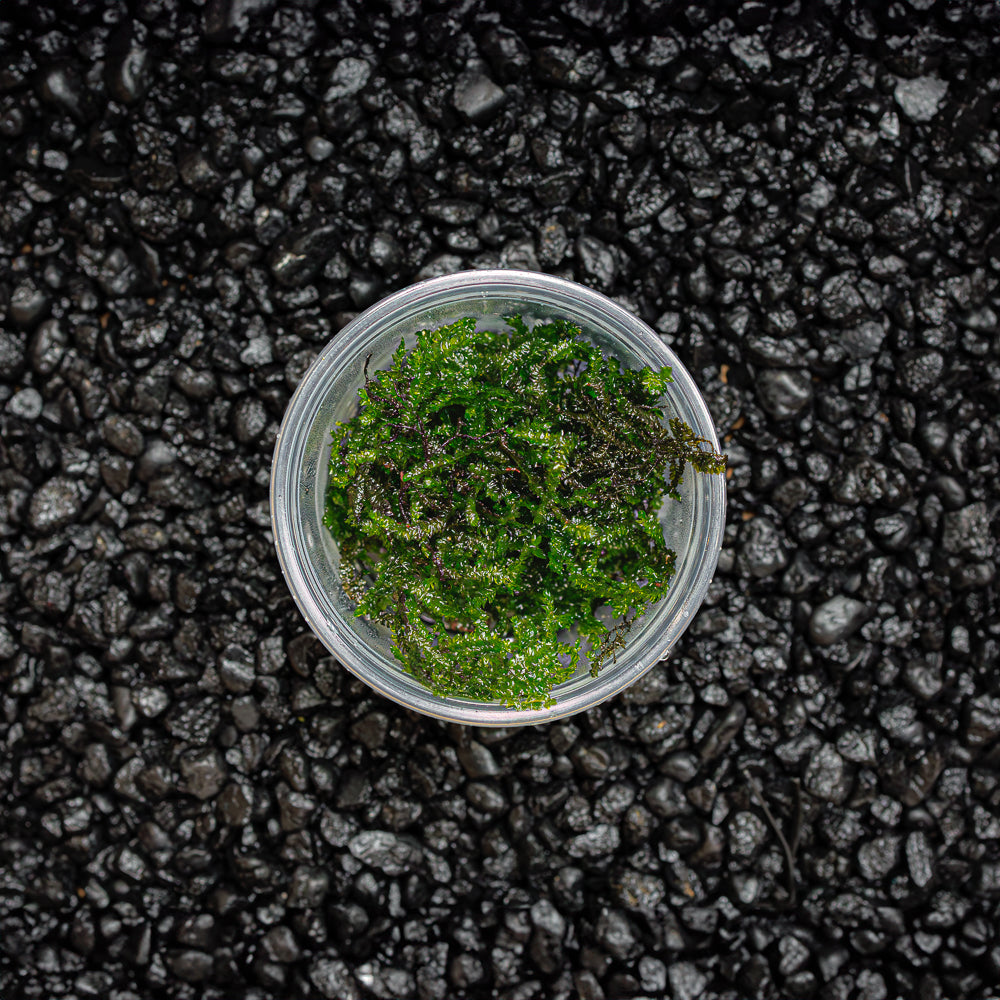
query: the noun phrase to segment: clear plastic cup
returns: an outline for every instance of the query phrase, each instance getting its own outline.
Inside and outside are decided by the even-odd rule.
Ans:
[[[648,326],[607,297],[573,282],[539,273],[510,270],[483,270],[458,273],[421,282],[381,300],[356,318],[329,343],[303,377],[285,413],[273,458],[270,500],[275,543],[284,575],[299,609],[320,641],[342,664],[382,695],[418,712],[449,721],[482,726],[511,726],[547,722],[588,709],[628,687],[667,655],[701,605],[716,567],[723,534],[725,505],[725,478],[686,470],[679,502],[667,499],[660,513],[667,543],[677,554],[676,570],[666,594],[635,623],[615,663],[607,662],[595,679],[584,669],[552,691],[557,704],[547,709],[520,710],[497,704],[436,695],[404,671],[390,651],[391,635],[382,625],[354,616],[354,606],[340,584],[338,546],[322,523],[334,424],[356,413],[365,360],[370,353],[369,374],[388,367],[402,337],[411,348],[418,330],[435,328],[472,315],[484,326],[502,329],[504,315],[519,314],[530,324],[562,317],[578,325],[590,341],[628,368],[672,366],[674,380],[664,400],[669,415],[681,418],[718,450],[718,442],[708,408],[685,367]]]

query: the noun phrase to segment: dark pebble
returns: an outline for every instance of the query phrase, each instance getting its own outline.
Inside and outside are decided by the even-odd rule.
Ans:
[[[868,610],[865,604],[854,599],[839,595],[828,600],[814,609],[809,620],[809,638],[818,645],[830,645],[852,635],[864,622],[868,614]]]
[[[182,779],[182,789],[191,795],[203,800],[216,796],[225,784],[226,776],[226,764],[215,749],[196,749],[183,752],[180,759],[180,772]]]
[[[744,529],[738,557],[742,570],[751,576],[757,578],[764,578],[782,570],[788,565],[788,557],[785,550],[785,542],[782,535],[772,521],[763,517],[755,517],[747,523]]]
[[[291,929],[280,925],[268,931],[261,940],[261,947],[270,960],[285,964],[295,962],[301,957],[302,951]]]
[[[986,560],[994,554],[995,546],[989,511],[985,502],[978,502],[954,511],[945,512],[943,520],[944,526],[942,538],[942,545],[945,551],[956,554],[966,554],[978,560]]]
[[[458,751],[458,758],[469,777],[475,779],[492,777],[500,773],[500,768],[490,750],[475,740],[470,740],[467,744],[460,747]]]
[[[269,260],[271,272],[278,284],[285,287],[300,287],[310,281],[320,270],[335,250],[339,249],[342,234],[339,227],[329,222],[318,221],[301,227],[281,240],[274,249]]]
[[[67,344],[67,338],[62,326],[56,319],[48,319],[39,324],[31,339],[30,352],[32,366],[37,373],[44,375],[49,375],[57,369],[64,355]]]
[[[129,419],[117,414],[109,415],[103,422],[101,429],[102,436],[109,446],[129,457],[137,457],[143,452],[144,442],[142,432]]]
[[[35,531],[42,534],[50,534],[73,522],[79,515],[82,509],[83,499],[78,482],[65,477],[55,477],[47,482],[35,492],[31,498],[28,514],[28,524]]]
[[[756,380],[757,391],[761,404],[771,415],[780,420],[795,416],[807,406],[813,395],[810,377],[805,372],[785,371],[764,371]]]
[[[171,973],[181,980],[192,983],[201,982],[209,977],[213,968],[213,959],[211,955],[205,952],[191,949],[167,953],[166,963]]]
[[[268,419],[263,403],[257,397],[244,397],[236,405],[233,411],[233,431],[237,440],[242,443],[246,444],[256,441],[265,429]]]
[[[26,279],[17,285],[10,296],[9,305],[9,315],[14,324],[25,329],[32,329],[46,315],[51,305],[51,300],[48,294],[31,279]]]
[[[850,791],[850,776],[845,761],[831,744],[823,744],[810,755],[803,779],[803,787],[812,795],[822,800],[838,804],[842,803],[847,797]]]
[[[939,110],[948,88],[947,82],[937,77],[923,76],[913,79],[901,79],[895,84],[894,96],[904,114],[913,122],[927,122],[934,118]]]
[[[134,320],[125,320],[122,326],[118,341],[119,349],[128,354],[139,355],[144,354],[163,344],[169,331],[169,325],[166,320],[158,319]]]
[[[27,388],[14,393],[7,402],[5,409],[8,413],[23,420],[34,421],[41,415],[44,403],[43,398],[37,390],[32,388]]]
[[[452,98],[453,105],[467,120],[481,124],[495,116],[506,100],[505,91],[484,75],[476,73],[466,73],[457,80]]]
[[[898,375],[899,382],[904,391],[913,396],[918,397],[939,385],[944,366],[944,357],[939,351],[931,349],[920,349],[908,353],[901,360]]]
[[[408,871],[411,866],[420,862],[422,855],[420,845],[386,831],[371,830],[360,833],[351,839],[348,845],[351,854],[360,861],[389,875],[401,875]]]
[[[605,952],[612,957],[621,960],[633,959],[641,950],[640,940],[636,929],[626,915],[621,910],[603,910],[598,920],[594,932],[596,941]]]

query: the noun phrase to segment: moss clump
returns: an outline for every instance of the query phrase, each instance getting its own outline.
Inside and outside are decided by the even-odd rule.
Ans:
[[[589,644],[592,674],[621,647],[634,620],[664,594],[675,568],[675,553],[666,546],[657,514],[665,496],[676,498],[686,465],[711,475],[725,471],[725,457],[711,451],[680,419],[664,422],[659,400],[671,379],[670,369],[629,371],[582,339],[580,329],[563,320],[529,327],[517,316],[509,316],[506,331],[481,330],[471,317],[419,335],[409,353],[401,342],[388,370],[365,376],[358,416],[335,426],[325,523],[340,545],[342,582],[357,611],[390,627],[394,654],[408,672],[436,693],[528,709],[552,705],[552,688],[574,674]],[[624,621],[609,631],[592,613],[598,605],[609,605]],[[573,645],[558,641],[557,634],[576,623],[579,637]]]

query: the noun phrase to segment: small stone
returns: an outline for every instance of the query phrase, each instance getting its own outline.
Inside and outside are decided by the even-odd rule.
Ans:
[[[559,265],[563,260],[569,245],[568,235],[564,227],[556,220],[550,219],[540,228],[538,242],[538,260],[547,267],[554,267]]]
[[[684,854],[691,853],[702,841],[702,824],[695,816],[680,816],[673,818],[666,823],[662,832],[662,839],[665,846]]]
[[[83,98],[81,83],[77,74],[69,67],[56,65],[47,71],[40,81],[41,96],[43,100],[60,108],[76,119],[83,118],[82,104]]]
[[[971,747],[982,747],[993,743],[1000,735],[1000,697],[983,694],[971,699],[967,712],[965,731],[965,740]]]
[[[12,415],[21,419],[31,421],[35,420],[41,415],[44,403],[41,395],[35,388],[25,388],[15,393],[7,402],[6,411]]]
[[[597,824],[590,830],[570,839],[566,844],[565,849],[568,856],[574,858],[585,858],[605,856],[611,854],[618,848],[620,841],[620,836],[618,828],[609,824]]]
[[[423,208],[423,213],[434,219],[455,226],[465,225],[476,220],[483,213],[483,206],[474,202],[457,199],[438,199],[428,202]]]
[[[137,355],[143,354],[157,348],[165,341],[169,331],[169,325],[166,320],[158,319],[130,319],[123,322],[121,331],[118,338],[118,346],[123,353]]]
[[[669,967],[668,974],[672,1000],[696,1000],[703,996],[708,983],[708,977],[692,962],[673,962]]]
[[[926,122],[932,120],[938,112],[948,88],[948,83],[936,77],[922,76],[913,79],[899,80],[895,86],[894,96],[902,111],[912,122]]]
[[[302,952],[291,929],[286,926],[280,925],[270,929],[261,940],[261,947],[270,960],[285,964],[297,961],[301,957]]]
[[[449,980],[453,986],[463,991],[472,986],[482,981],[485,975],[483,964],[475,955],[462,953],[455,956],[449,964],[448,971]]]
[[[922,831],[918,830],[912,832],[907,838],[905,848],[906,860],[911,879],[920,889],[928,885],[933,877],[933,854],[928,836]]]
[[[940,384],[945,364],[944,357],[941,352],[930,348],[923,348],[908,352],[901,357],[897,363],[897,378],[902,388],[911,396],[919,397]]]
[[[249,818],[252,803],[248,791],[241,785],[235,782],[226,786],[222,791],[217,800],[217,807],[219,819],[224,823],[233,826],[242,826]]]
[[[359,833],[348,842],[348,848],[351,854],[360,861],[391,876],[406,874],[423,859],[423,848],[417,843],[387,831],[372,830]]]
[[[102,437],[109,446],[129,457],[137,457],[143,453],[144,442],[142,433],[134,423],[125,417],[118,414],[114,414],[107,417],[103,422],[101,428]]]
[[[361,990],[345,962],[338,958],[320,956],[313,960],[308,972],[309,980],[320,996],[328,1000],[361,1000]]]
[[[473,739],[467,744],[458,748],[458,758],[469,777],[475,779],[495,776],[500,773],[500,769],[493,755],[488,748]]]
[[[330,876],[325,870],[309,865],[298,865],[292,874],[288,896],[288,906],[292,909],[313,909],[321,905],[329,890],[330,884]]]
[[[655,782],[647,788],[645,795],[646,803],[653,812],[660,816],[668,818],[687,811],[689,807],[683,788],[678,782],[670,779],[665,779]]]
[[[241,645],[229,644],[220,655],[218,662],[219,676],[226,689],[237,694],[247,693],[252,687],[255,679],[254,660],[252,655]]]
[[[470,122],[482,123],[494,117],[506,100],[505,91],[482,73],[464,73],[458,79],[453,93],[452,102],[455,108]]]
[[[837,804],[844,802],[850,790],[850,783],[846,763],[832,744],[824,744],[811,753],[803,781],[804,786],[809,793],[823,800]]]
[[[256,396],[245,396],[237,402],[233,412],[233,430],[236,438],[239,442],[247,444],[257,440],[263,432],[268,422],[267,414],[262,401]]]
[[[861,845],[858,850],[857,861],[862,877],[868,881],[875,882],[881,881],[889,874],[899,861],[900,837],[893,835],[879,836]]]
[[[398,241],[392,234],[385,232],[378,232],[373,235],[368,251],[369,259],[378,267],[389,272],[398,265],[402,256],[402,249]]]
[[[736,58],[753,73],[767,73],[771,68],[771,60],[767,49],[761,37],[757,35],[745,35],[733,39],[729,44],[729,49]]]
[[[0,377],[11,378],[22,368],[25,360],[23,342],[16,334],[0,329]]]
[[[512,82],[523,76],[530,66],[530,54],[528,48],[514,30],[500,26],[489,29],[483,36],[480,44],[496,76],[504,82]]]
[[[783,569],[789,564],[783,536],[768,518],[758,516],[749,521],[744,530],[739,552],[739,563],[743,572],[762,579]]]
[[[273,348],[271,338],[264,336],[251,338],[246,347],[240,352],[240,361],[250,368],[261,368],[273,362]]]
[[[856,359],[865,359],[874,357],[879,351],[885,339],[885,329],[879,321],[871,320],[860,324],[844,333],[841,342],[851,356]]]
[[[328,78],[326,91],[323,96],[324,103],[328,103],[357,94],[366,86],[372,75],[372,66],[368,61],[354,57],[345,57],[340,60],[331,72]]]
[[[867,605],[854,599],[839,595],[828,600],[814,609],[809,622],[809,635],[811,640],[818,645],[830,645],[852,635],[864,622],[867,616]]]
[[[202,951],[189,949],[176,952],[168,953],[166,957],[166,964],[173,975],[186,982],[202,982],[210,976],[214,963],[211,955]]]
[[[619,910],[604,909],[598,918],[594,933],[597,943],[609,956],[624,961],[635,957],[642,951],[638,934],[627,916]]]
[[[968,505],[956,511],[949,511],[944,514],[944,527],[941,546],[948,552],[955,554],[967,554],[978,560],[985,560],[991,558],[995,549],[995,543],[991,529],[991,519],[986,503],[982,501]]]
[[[42,534],[50,534],[72,523],[82,511],[82,497],[77,482],[64,476],[57,476],[47,482],[34,493],[30,502],[28,514],[28,524],[33,530]]]
[[[691,781],[697,775],[699,767],[698,758],[690,752],[680,751],[667,756],[660,764],[660,771],[667,776],[683,783]]]
[[[136,34],[127,30],[112,40],[106,70],[110,90],[116,99],[127,105],[134,104],[144,96],[149,85],[150,69],[149,52],[140,42]]]
[[[224,179],[216,168],[208,159],[203,150],[199,149],[189,149],[181,155],[178,162],[178,171],[185,184],[197,192],[203,194],[213,193],[222,184]]]
[[[143,858],[135,851],[126,846],[117,851],[115,859],[115,869],[127,878],[135,882],[142,882],[148,875],[148,866]]]
[[[757,394],[764,409],[778,420],[786,420],[802,411],[812,398],[812,382],[807,372],[791,371],[764,371],[756,378]]]
[[[302,830],[307,826],[316,807],[316,802],[314,798],[301,792],[292,790],[287,784],[283,783],[278,785],[277,796],[281,828],[287,832]]]
[[[738,860],[751,860],[767,840],[767,828],[763,820],[753,813],[746,811],[740,811],[731,817],[727,825],[731,852]]]
[[[535,903],[530,910],[531,920],[534,927],[529,952],[534,963],[543,973],[550,974],[557,972],[561,968],[564,959],[563,940],[566,930],[566,921],[552,903],[544,899]]]
[[[618,271],[618,266],[614,256],[608,246],[594,236],[584,235],[577,240],[575,247],[577,256],[585,279],[605,291],[610,290]]]
[[[389,728],[389,717],[383,712],[370,712],[352,724],[350,731],[350,736],[370,750],[375,750],[384,744]]]
[[[747,715],[746,706],[740,701],[734,701],[721,716],[706,736],[699,750],[699,755],[703,761],[713,760],[720,756],[729,746],[742,729]]]
[[[227,774],[225,762],[219,752],[212,747],[189,749],[181,754],[179,765],[183,781],[182,790],[199,799],[205,800],[217,795],[225,783]]]
[[[47,312],[51,304],[50,298],[43,288],[39,287],[34,280],[28,278],[19,283],[10,295],[9,306],[9,316],[16,326],[26,329],[33,328],[43,317]]]
[[[269,258],[270,270],[278,284],[287,288],[301,287],[311,281],[337,251],[341,249],[344,234],[340,226],[322,218],[294,230],[278,242]]]
[[[529,240],[507,243],[500,252],[500,267],[507,269],[532,270],[539,271],[540,267],[533,243]]]
[[[534,189],[534,196],[543,206],[554,207],[568,203],[580,186],[581,180],[580,174],[575,170],[569,169],[555,172],[544,178]]]
[[[904,670],[904,682],[907,688],[923,700],[930,701],[934,699],[944,686],[940,670],[935,669],[924,660],[916,659],[908,663]]]
[[[335,144],[323,137],[318,135],[314,135],[308,139],[305,146],[306,152],[310,159],[314,162],[321,162],[330,158],[336,150]]]
[[[824,316],[833,322],[846,326],[859,320],[865,311],[865,303],[850,273],[841,273],[830,278],[823,284],[820,294],[820,308]]]
[[[638,968],[641,988],[647,993],[663,995],[667,984],[667,965],[659,959],[647,955],[639,959]]]

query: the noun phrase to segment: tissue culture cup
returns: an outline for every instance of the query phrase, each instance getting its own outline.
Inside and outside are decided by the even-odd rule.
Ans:
[[[391,634],[385,626],[354,615],[355,605],[340,585],[338,544],[323,524],[334,425],[356,415],[365,362],[370,353],[369,374],[388,368],[401,339],[412,349],[418,331],[437,328],[471,316],[483,327],[505,329],[504,316],[519,314],[529,326],[561,318],[580,327],[584,337],[627,369],[672,367],[673,380],[662,401],[666,416],[681,418],[717,452],[720,448],[708,408],[685,367],[646,324],[607,297],[581,285],[532,271],[484,270],[457,273],[417,283],[378,302],[353,320],[325,347],[303,377],[286,410],[275,447],[270,490],[271,519],[279,561],[294,600],[316,636],[341,664],[383,695],[415,711],[447,721],[482,726],[528,725],[550,721],[586,710],[628,687],[668,654],[701,605],[716,568],[723,535],[726,496],[724,477],[685,470],[680,502],[666,498],[659,513],[667,545],[676,552],[676,569],[666,594],[637,620],[615,662],[606,662],[595,679],[583,665],[572,678],[553,689],[554,707],[527,710],[436,694],[404,671],[391,652]]]

